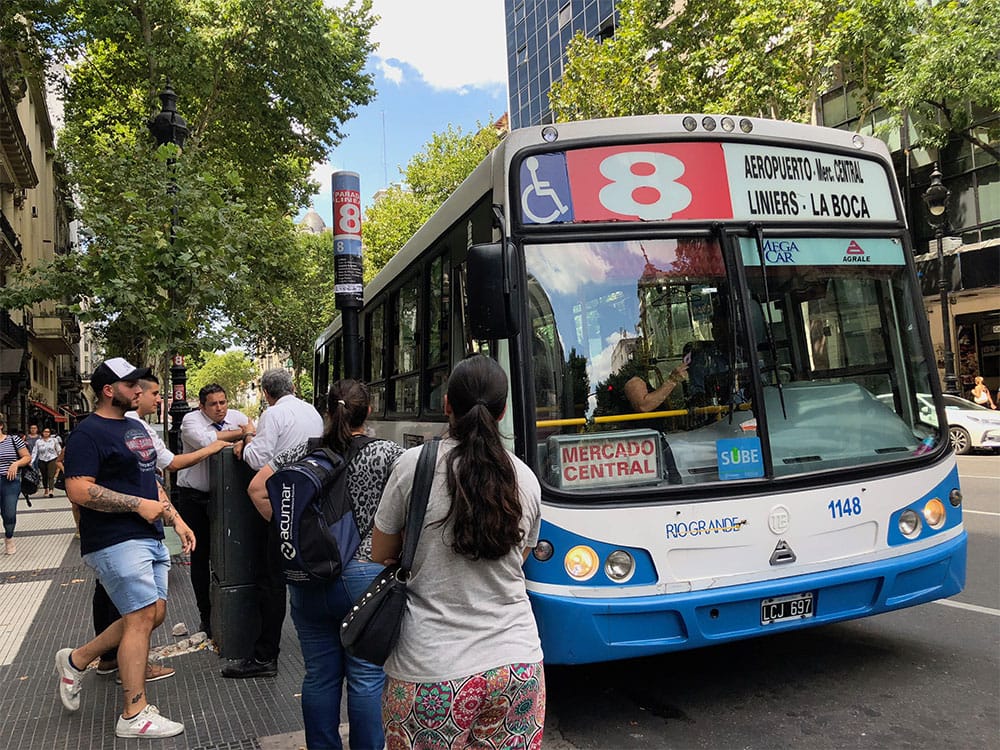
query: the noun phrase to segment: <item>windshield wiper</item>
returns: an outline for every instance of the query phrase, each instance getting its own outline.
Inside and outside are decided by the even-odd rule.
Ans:
[[[787,420],[787,415],[779,369],[778,368],[778,361],[773,331],[773,321],[765,262],[763,227],[758,223],[751,223],[750,228],[754,234],[760,266],[760,273],[764,297],[765,323],[767,342],[774,369],[774,377],[783,414],[783,418]]]

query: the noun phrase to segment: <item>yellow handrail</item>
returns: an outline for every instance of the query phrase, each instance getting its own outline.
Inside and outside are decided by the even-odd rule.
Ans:
[[[720,405],[710,405],[691,409],[682,409],[642,413],[633,413],[595,417],[592,421],[597,424],[617,422],[626,422],[684,416],[695,414],[717,414],[728,411],[729,407]],[[564,419],[536,420],[536,428],[542,428],[572,426],[585,426],[589,421],[585,418],[568,418]],[[737,406],[737,410],[748,410],[751,404],[745,403]]]

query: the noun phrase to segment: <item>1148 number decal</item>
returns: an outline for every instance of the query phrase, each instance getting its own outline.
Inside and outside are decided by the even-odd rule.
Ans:
[[[851,498],[833,500],[827,505],[833,519],[837,519],[846,516],[860,516],[862,512],[862,505],[859,497],[856,496]]]

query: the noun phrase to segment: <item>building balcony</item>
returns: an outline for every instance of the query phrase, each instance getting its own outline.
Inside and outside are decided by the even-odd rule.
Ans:
[[[7,310],[0,310],[0,346],[26,348],[27,346],[27,332],[25,327],[13,321]]]
[[[20,262],[22,258],[22,244],[12,226],[5,215],[0,210],[0,266],[14,265]]]
[[[74,348],[80,339],[79,323],[74,315],[61,312],[39,312],[30,316],[29,333],[38,345],[50,355],[68,355],[74,353]]]

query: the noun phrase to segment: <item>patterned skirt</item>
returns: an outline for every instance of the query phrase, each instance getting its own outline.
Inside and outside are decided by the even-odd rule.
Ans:
[[[388,677],[382,700],[382,711],[387,750],[457,750],[462,747],[480,750],[537,750],[541,747],[545,712],[545,687],[543,665],[539,662],[508,665],[455,680],[432,683],[414,683]]]

